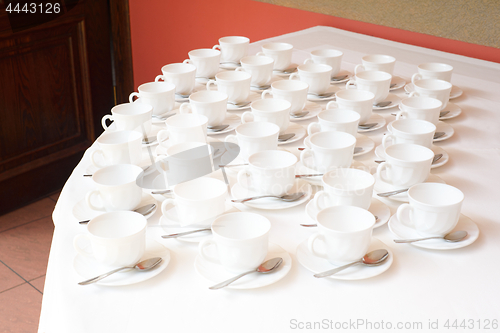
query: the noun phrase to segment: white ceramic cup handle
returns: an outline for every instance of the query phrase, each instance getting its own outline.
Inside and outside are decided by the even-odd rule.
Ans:
[[[314,244],[316,240],[323,241],[324,243],[324,237],[323,235],[318,233],[311,236],[308,240],[308,248],[310,252],[314,255],[318,257],[325,258],[326,260],[327,256],[325,252],[319,252],[314,249]]]
[[[328,207],[328,204],[322,205],[322,203],[321,205],[322,199],[324,203],[329,197],[328,193],[322,190],[316,193],[313,199],[313,205],[318,211],[322,210],[327,207]]]
[[[309,156],[312,156],[313,152],[311,149],[307,148],[303,150],[300,154],[300,162],[301,160],[304,164],[305,159]]]
[[[411,81],[414,85],[416,83],[414,82],[422,79],[422,75],[418,73],[416,73],[412,75]]]
[[[246,189],[247,189],[250,187],[246,186],[248,183],[248,179],[249,179],[251,175],[248,167],[246,167],[238,172],[237,177],[237,181],[239,185]]]
[[[241,122],[244,124],[248,122],[253,122],[254,120],[254,116],[252,112],[250,111],[246,111],[242,114],[241,118]]]
[[[414,223],[413,225],[412,218],[413,208],[410,204],[406,203],[404,203],[398,207],[396,217],[397,215],[397,218],[400,223],[409,227],[414,228]],[[403,217],[404,213],[407,209],[409,212],[409,219],[404,219]]]
[[[386,162],[382,162],[377,168],[377,175],[381,180],[386,182],[390,184],[392,184],[392,181],[384,176],[382,176],[382,171],[384,171],[386,169],[390,168],[390,164],[389,164]]]
[[[113,116],[108,114],[108,115],[103,116],[102,120],[101,121],[102,127],[103,127],[105,131],[106,129],[107,131],[108,127],[106,124],[106,120],[114,121]]]
[[[199,247],[198,246],[200,256],[207,261],[210,262],[218,264],[220,264],[220,261],[216,258],[209,256],[206,254],[204,249],[209,246],[212,245],[216,245],[215,241],[212,239],[208,239],[200,242]]]
[[[262,52],[259,52],[255,55],[260,56],[264,56],[266,55]]]
[[[179,113],[182,114],[192,113],[192,109],[190,104],[189,102],[185,102],[181,104],[179,108]]]
[[[384,149],[388,147],[389,146],[388,141],[389,140],[391,141],[391,145],[395,143],[395,141],[396,137],[392,134],[386,134],[388,135],[384,135],[382,142],[382,146]]]
[[[328,102],[326,106],[326,110],[331,109],[338,109],[339,107],[337,102],[335,101],[331,101],[329,102]]]
[[[95,166],[100,169],[105,167],[106,166],[105,164],[101,164],[97,162],[95,158],[96,154],[100,154],[102,158],[103,159],[104,159],[104,155],[102,150],[96,150],[92,152],[90,156],[91,163]]]
[[[139,98],[140,96],[141,95],[137,92],[132,92],[129,96],[129,102],[132,103],[134,102],[134,99],[132,98],[136,97]]]
[[[157,140],[160,145],[161,145],[161,143],[169,138],[169,134],[168,130],[160,130],[157,135]]]
[[[296,72],[294,73],[293,73],[289,76],[289,80],[294,80],[296,78],[300,80],[300,77],[298,73]]]
[[[364,66],[360,64],[359,64],[355,66],[355,70],[354,71],[356,75],[358,73],[366,70]]]
[[[309,136],[313,134],[321,131],[321,125],[317,122],[313,122],[309,124],[307,128],[307,132]]]
[[[411,91],[413,92],[410,92],[409,97],[417,96],[418,98],[419,94],[415,91]]]
[[[176,203],[175,199],[169,198],[167,198],[162,202],[161,209],[162,214],[164,215],[171,209],[176,205]],[[167,205],[168,206],[171,205],[173,206],[167,209]]]
[[[313,63],[314,63],[313,59],[311,58],[309,58],[305,60],[304,63],[304,64]]]
[[[261,99],[265,99],[267,95],[273,96],[273,95],[272,91],[268,90],[264,90],[261,95]]]
[[[186,59],[182,62],[185,64],[192,64],[192,63],[191,59]]]
[[[86,194],[86,198],[85,199],[88,206],[90,208],[94,210],[101,211],[105,211],[105,209],[104,205],[98,206],[95,205],[91,202],[94,195],[100,196],[100,194],[98,190],[93,190],[95,191],[91,191]]]
[[[221,51],[221,49],[220,45],[214,45],[212,48],[212,49]]]
[[[349,80],[346,84],[345,88],[348,89],[357,89],[357,85],[355,80]]]
[[[400,110],[396,115],[396,120],[398,120],[402,118],[404,119],[408,117],[408,113],[406,111]]]
[[[209,90],[210,90],[210,86],[212,85],[217,86],[217,82],[214,80],[209,80],[206,84],[206,89]]]
[[[93,258],[94,258],[94,255],[91,253],[84,250],[78,245],[78,241],[81,239],[86,239],[89,243],[90,241],[89,236],[86,234],[79,234],[75,236],[73,243],[75,250],[80,254],[86,257]]]
[[[155,82],[157,82],[161,80],[166,81],[164,76],[162,75],[157,75],[155,78]]]

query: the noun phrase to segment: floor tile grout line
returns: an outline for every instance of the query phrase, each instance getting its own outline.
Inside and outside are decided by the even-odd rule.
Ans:
[[[28,283],[26,282],[22,282],[24,283],[20,283],[19,285],[16,285],[7,289],[0,291],[0,295],[1,294],[8,291],[23,285]]]
[[[27,280],[20,275],[20,274],[15,271],[4,262],[0,259],[0,263],[2,263],[4,265],[14,273],[17,275],[27,283],[29,283],[28,280]]]
[[[36,222],[42,219],[44,219],[48,217],[52,217],[52,214],[49,215],[27,222],[13,227],[0,231],[0,234],[7,231],[14,229],[18,227],[24,226],[31,223]]]

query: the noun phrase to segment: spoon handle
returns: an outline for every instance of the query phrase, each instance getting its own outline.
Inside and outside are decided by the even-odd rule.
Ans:
[[[234,277],[220,283],[210,287],[208,288],[212,290],[220,289],[225,287],[242,277],[246,275],[257,271],[255,270],[251,270],[238,275]]]
[[[272,195],[264,195],[260,196],[258,196],[247,198],[234,200],[230,200],[235,203],[241,203],[249,201],[263,198],[272,197],[280,198],[280,197]]]
[[[433,236],[435,237],[430,237],[414,239],[400,240],[394,240],[395,243],[410,243],[424,240],[433,239],[440,239],[444,237],[438,236]]]
[[[376,194],[381,197],[387,197],[401,193],[408,191],[408,187],[407,189],[402,189],[389,192],[380,193]]]
[[[178,233],[166,235],[160,236],[165,239],[170,238],[175,238],[191,234],[204,231],[209,231],[212,229],[210,228],[205,228],[201,229],[194,230]]]
[[[320,273],[315,274],[314,277],[319,278],[321,278],[329,276],[337,273],[347,268],[360,263],[362,262],[362,260],[358,260],[358,261],[353,262],[337,268]]]
[[[121,267],[95,277],[78,283],[80,285],[86,285],[94,283],[115,273],[125,269],[131,269],[135,267]]]

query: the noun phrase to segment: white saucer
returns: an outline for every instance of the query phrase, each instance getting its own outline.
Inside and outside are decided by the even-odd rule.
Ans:
[[[277,257],[281,257],[284,261],[275,272],[268,274],[250,274],[239,279],[226,287],[224,289],[251,289],[263,287],[277,282],[288,274],[292,265],[292,260],[290,255],[282,248],[278,244],[269,243],[268,253],[264,261]],[[206,260],[199,255],[197,255],[194,265],[195,269],[199,275],[210,281],[212,285],[225,281],[233,277],[238,274],[227,271],[222,265],[206,261]],[[215,246],[212,245],[205,248],[208,255],[215,256]]]
[[[227,103],[227,111],[239,111],[246,110],[250,109],[251,105],[251,103],[247,105],[242,107],[238,107],[232,104]],[[253,102],[261,99],[261,95],[260,93],[251,91],[246,101],[247,102]]]
[[[374,191],[375,194],[388,192],[397,190],[403,187],[397,187],[393,185],[387,183],[383,181],[376,175],[374,175],[376,180],[375,182]],[[401,202],[408,202],[408,196],[407,191],[388,197],[383,198],[386,199],[390,199]],[[428,178],[426,179],[425,183],[441,183],[445,184],[445,181],[436,175],[430,174]]]
[[[85,199],[81,199],[83,200],[78,201],[73,208],[72,212],[74,217],[80,221],[85,220],[89,220],[94,218],[106,212],[104,211],[100,211],[91,209],[87,204]],[[158,203],[156,199],[151,195],[143,191],[141,201],[135,208],[143,207],[143,206],[151,204],[157,204],[153,211],[144,216],[148,219],[153,216],[158,208]]]
[[[356,148],[358,147],[362,148],[362,150],[358,152],[353,154],[354,157],[363,155],[370,152],[374,148],[375,144],[373,140],[372,140],[368,137],[364,135],[357,133],[356,136]],[[306,143],[310,141],[310,136],[309,136],[304,139],[304,144],[306,147],[311,144]]]
[[[364,123],[367,124],[372,123],[376,123],[378,124],[373,127],[368,129],[362,129],[358,128],[358,133],[368,132],[377,130],[385,126],[386,125],[386,121],[384,117],[379,114],[372,113],[372,114],[369,119]]]
[[[439,154],[443,154],[443,155],[437,162],[437,163],[431,165],[431,169],[432,169],[445,165],[449,160],[449,156],[447,152],[442,148],[438,146],[434,145],[432,145],[431,149],[434,153],[435,155]],[[386,156],[383,148],[382,145],[378,145],[375,150],[375,154],[379,159],[384,160],[385,160]]]
[[[302,117],[298,118],[291,116],[290,117],[290,121],[300,121],[310,119],[315,117],[322,111],[322,107],[318,104],[313,102],[307,101],[302,111],[306,111],[310,112],[306,115]]]
[[[456,117],[462,113],[462,109],[457,105],[453,103],[449,102],[448,101],[446,108],[442,111],[449,111],[449,113],[441,117],[439,117],[439,120],[443,120],[455,118]]]
[[[226,118],[223,122],[223,124],[225,124],[230,125],[225,129],[217,132],[213,132],[209,130],[207,130],[207,135],[210,136],[218,135],[227,133],[233,131],[237,126],[241,124],[241,118],[239,115],[232,113],[226,113]]]
[[[309,166],[310,160],[312,160],[312,156],[306,159],[306,164],[299,160],[296,165],[296,174],[299,175],[314,174],[318,174],[322,172],[320,172],[314,169]],[[314,177],[307,177],[299,178],[304,180],[313,185],[322,186],[322,176],[316,176]],[[356,160],[353,160],[351,167],[369,172],[368,168],[361,162]]]
[[[134,269],[117,273],[103,279],[95,283],[95,284],[107,286],[122,286],[134,284],[148,280],[154,277],[163,271],[168,265],[170,261],[170,251],[161,244],[152,239],[147,238],[145,252],[141,259],[142,260],[154,257],[160,257],[163,259],[161,263],[153,269],[146,271],[138,272]],[[73,267],[77,274],[81,276],[83,281],[107,272],[115,268],[100,264],[95,259],[84,256],[78,253],[73,260]]]
[[[454,132],[454,131],[453,127],[449,124],[445,122],[441,121],[440,120],[436,126],[436,132],[445,132],[445,135],[433,140],[433,142],[437,142],[446,140],[453,136]]]
[[[273,74],[274,76],[283,77],[287,77],[291,75],[293,73],[282,73],[281,71],[277,70],[273,70]],[[291,64],[287,66],[287,68],[298,67],[299,65],[295,63],[291,63]],[[297,69],[293,72],[297,72],[298,71]]]
[[[284,77],[276,76],[278,75],[274,74],[269,82],[261,87],[253,86],[249,87],[251,91],[259,93],[259,95],[262,94],[263,91],[271,89],[271,86],[273,82],[279,81],[284,79]]]
[[[310,184],[304,180],[300,179],[296,179],[294,185],[289,193],[305,192],[307,194],[298,200],[290,202],[285,202],[275,198],[266,198],[255,200],[248,201],[243,204],[253,208],[272,210],[283,209],[294,207],[299,205],[309,200],[312,194],[312,188]],[[257,196],[261,194],[259,194],[253,191],[245,189],[238,182],[230,189],[234,199],[242,199]]]
[[[435,239],[409,243],[410,244],[421,248],[439,250],[448,250],[461,248],[471,244],[479,237],[479,229],[476,223],[466,216],[461,213],[456,228],[455,226],[454,231],[461,230],[467,231],[468,235],[463,241],[457,242],[448,242],[443,239]],[[413,228],[403,225],[397,218],[395,213],[391,218],[388,225],[391,232],[399,239],[412,239],[425,237],[420,234]],[[405,217],[409,219],[409,216]]]
[[[344,83],[351,79],[353,75],[353,73],[347,70],[345,70],[341,69],[335,76],[338,76],[347,75],[347,77],[341,80],[336,81],[332,81],[329,83],[333,84],[337,84]]]
[[[334,85],[330,85],[326,92],[323,93],[334,93],[331,96],[322,98],[318,96],[310,94],[307,95],[307,99],[310,101],[319,102],[323,101],[327,101],[334,100],[336,97],[335,93],[339,91],[340,90],[341,90],[338,86]]]
[[[463,90],[460,88],[454,85],[453,85],[451,90],[449,99],[454,99],[459,97],[463,94]],[[405,87],[405,90],[408,94],[414,91],[414,87],[413,83],[409,82]]]
[[[372,196],[370,206],[368,210],[375,216],[379,217],[374,226],[374,228],[378,228],[388,222],[391,215],[389,207],[378,199],[373,197]],[[317,222],[316,217],[319,212],[313,205],[313,200],[310,200],[306,206],[305,210],[308,217],[312,219],[312,221]]]
[[[287,129],[284,134],[293,133],[295,133],[295,136],[288,140],[284,142],[278,142],[278,145],[283,145],[295,142],[301,139],[305,136],[306,136],[307,132],[306,128],[298,124],[294,123],[290,123],[288,128]]]
[[[186,231],[185,227],[189,228],[188,230],[194,229],[198,227],[202,228],[209,227],[212,223],[218,216],[233,212],[238,212],[239,210],[234,207],[231,203],[225,201],[225,209],[223,213],[217,216],[195,223],[182,225],[181,221],[180,221],[177,213],[177,209],[175,206],[167,211],[166,213],[162,215],[163,223],[161,221],[160,224],[168,233],[175,233],[176,231],[168,231],[164,228],[166,227],[170,229],[170,227],[183,229],[181,230]]]
[[[380,110],[391,109],[389,108],[397,107],[401,101],[401,98],[395,94],[389,93],[387,97],[384,101],[391,101],[391,104],[388,105],[383,107],[379,107],[373,106],[373,110],[377,111]]]
[[[406,85],[406,80],[403,78],[399,76],[393,76],[391,81],[391,85],[394,84],[396,85],[389,90],[391,91],[396,90],[402,88]]]
[[[389,247],[377,238],[372,237],[371,243],[367,252],[368,252],[378,249],[387,249],[389,256],[383,263],[378,266],[369,267],[365,265],[356,265],[348,268],[336,274],[326,277],[331,279],[346,280],[358,280],[365,279],[377,276],[386,271],[391,265],[393,261],[393,254]],[[339,266],[332,264],[325,259],[316,256],[311,253],[308,248],[308,238],[298,246],[296,255],[300,264],[313,273],[318,273],[333,269]],[[316,245],[319,249],[321,243],[317,242]]]

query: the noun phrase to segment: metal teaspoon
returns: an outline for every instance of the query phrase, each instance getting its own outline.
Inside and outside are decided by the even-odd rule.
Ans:
[[[337,273],[345,269],[354,265],[362,263],[362,264],[370,266],[375,266],[380,264],[388,258],[389,254],[386,249],[378,249],[367,253],[364,257],[359,260],[337,268],[320,273],[315,274],[314,277],[321,278],[329,276]]]
[[[152,212],[153,210],[156,206],[156,204],[150,204],[138,208],[134,210],[133,211],[141,214],[145,216]],[[83,221],[79,221],[79,224],[86,224],[91,220],[85,220]]]
[[[465,231],[461,230],[460,231],[456,231],[449,233],[444,236],[439,236],[420,238],[416,239],[398,240],[394,240],[395,243],[410,243],[424,240],[433,239],[444,239],[445,241],[452,242],[458,242],[464,239],[469,234]]]

